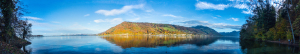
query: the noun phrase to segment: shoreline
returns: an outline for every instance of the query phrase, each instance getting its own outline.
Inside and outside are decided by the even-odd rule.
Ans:
[[[29,54],[21,50],[22,46],[24,46],[25,44],[25,46],[30,44],[32,43],[23,39],[17,38],[13,41],[10,42],[12,43],[8,43],[1,41],[0,42],[0,51],[1,53],[0,54]]]
[[[286,40],[277,41],[273,41],[267,40],[268,41],[264,41],[267,42],[276,43],[283,44],[291,46],[295,46],[299,47],[299,43],[296,42],[295,44],[290,43]]]
[[[288,40],[275,41],[267,40],[264,41],[260,40],[255,40],[245,39],[245,41],[251,41],[260,42],[260,41],[264,42],[275,43],[284,45],[293,46],[299,47],[300,43],[299,45],[299,42],[297,42],[294,44],[288,42]],[[242,39],[239,40],[242,41]]]
[[[0,46],[1,51],[0,49],[1,53],[0,54],[27,54],[21,50],[22,49],[14,45],[6,43],[2,41],[0,41],[0,44],[1,48]]]

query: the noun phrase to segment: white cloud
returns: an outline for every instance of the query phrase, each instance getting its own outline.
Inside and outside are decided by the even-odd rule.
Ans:
[[[247,0],[227,0],[233,2],[232,4],[225,4],[227,5],[223,4],[216,4],[204,2],[198,1],[195,6],[196,8],[196,10],[213,9],[216,10],[224,10],[225,8],[232,7],[239,9],[248,9],[248,11],[244,11],[241,13],[248,14],[252,14],[249,9],[249,6],[246,4],[242,2],[251,2]],[[240,4],[241,3],[243,4]]]
[[[139,9],[144,7],[144,4],[141,4],[137,5],[128,5],[124,6],[120,9],[104,10],[99,10],[94,13],[103,14],[106,16],[118,15],[119,14],[125,13],[133,9]]]
[[[246,4],[237,4],[232,7],[234,7],[240,9],[247,9],[248,7],[248,5]]]
[[[95,23],[106,22],[108,22],[112,24],[117,24],[123,22],[123,19],[121,18],[115,18],[113,19],[107,19],[103,20],[103,19],[94,20]]]
[[[236,29],[238,30],[242,27],[239,25],[232,25],[224,23],[210,23],[207,21],[191,20],[188,21],[180,22],[185,24],[183,25],[190,26],[195,26],[200,25],[207,26],[212,28],[223,29],[227,28]]]
[[[239,19],[237,18],[231,18],[228,20],[239,21]]]
[[[232,7],[240,9],[246,9],[246,11],[244,10],[240,13],[248,14],[252,14],[251,10],[250,10],[248,5],[246,4],[237,4]]]
[[[161,16],[167,16],[177,18],[184,18],[180,16],[176,16],[171,14],[166,14]]]
[[[25,18],[35,20],[43,20],[40,18],[28,16],[24,16],[24,17],[21,18]]]
[[[252,10],[248,10],[246,11],[242,11],[242,13],[247,14],[254,14],[250,11]]]
[[[90,16],[90,14],[85,14],[87,15],[83,15],[86,16]]]
[[[230,0],[228,1],[237,2],[251,2],[248,0]]]
[[[231,6],[227,4],[228,5],[220,4],[216,4],[218,5],[214,4],[205,2],[200,2],[196,3],[195,7],[196,5],[196,9],[201,10],[208,9],[221,10],[225,10],[223,9],[227,8]]]

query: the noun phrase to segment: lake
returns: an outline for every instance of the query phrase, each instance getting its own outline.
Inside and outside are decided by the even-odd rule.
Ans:
[[[140,54],[138,53],[163,54],[175,54],[173,53],[180,54],[193,53],[210,54],[214,53],[231,54],[265,54],[263,53],[272,54],[276,54],[281,53],[279,54],[294,53],[299,53],[299,47],[290,46],[273,43],[262,42],[246,41],[240,41],[238,37],[226,37],[218,36],[214,37],[204,36],[46,36],[44,37],[34,37],[29,41],[33,43],[31,44],[26,46],[26,50],[31,52],[33,54],[79,54],[108,53],[119,53],[123,54],[134,53]]]

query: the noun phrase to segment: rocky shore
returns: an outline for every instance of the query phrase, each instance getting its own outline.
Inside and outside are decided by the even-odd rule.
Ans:
[[[17,38],[13,41],[12,40],[10,44],[9,42],[9,44],[3,41],[0,41],[0,54],[29,54],[21,50],[22,46],[25,46],[30,44],[32,43],[23,39]]]

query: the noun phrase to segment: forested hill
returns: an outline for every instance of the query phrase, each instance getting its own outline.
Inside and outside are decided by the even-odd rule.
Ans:
[[[131,35],[162,35],[160,34],[167,35],[175,35],[173,34],[180,35],[178,34],[183,35],[181,34],[186,35],[184,34],[189,35],[204,35],[215,36],[220,34],[214,32],[208,31],[207,31],[204,29],[200,29],[196,28],[198,29],[193,28],[180,26],[176,25],[166,24],[147,23],[130,22],[122,22],[122,23],[116,26],[111,28],[104,32],[99,34],[100,35],[128,35],[126,34]]]
[[[210,35],[223,36],[217,32],[213,29],[205,26],[199,25],[197,26],[190,27],[196,29],[197,29],[204,32],[209,35]]]

